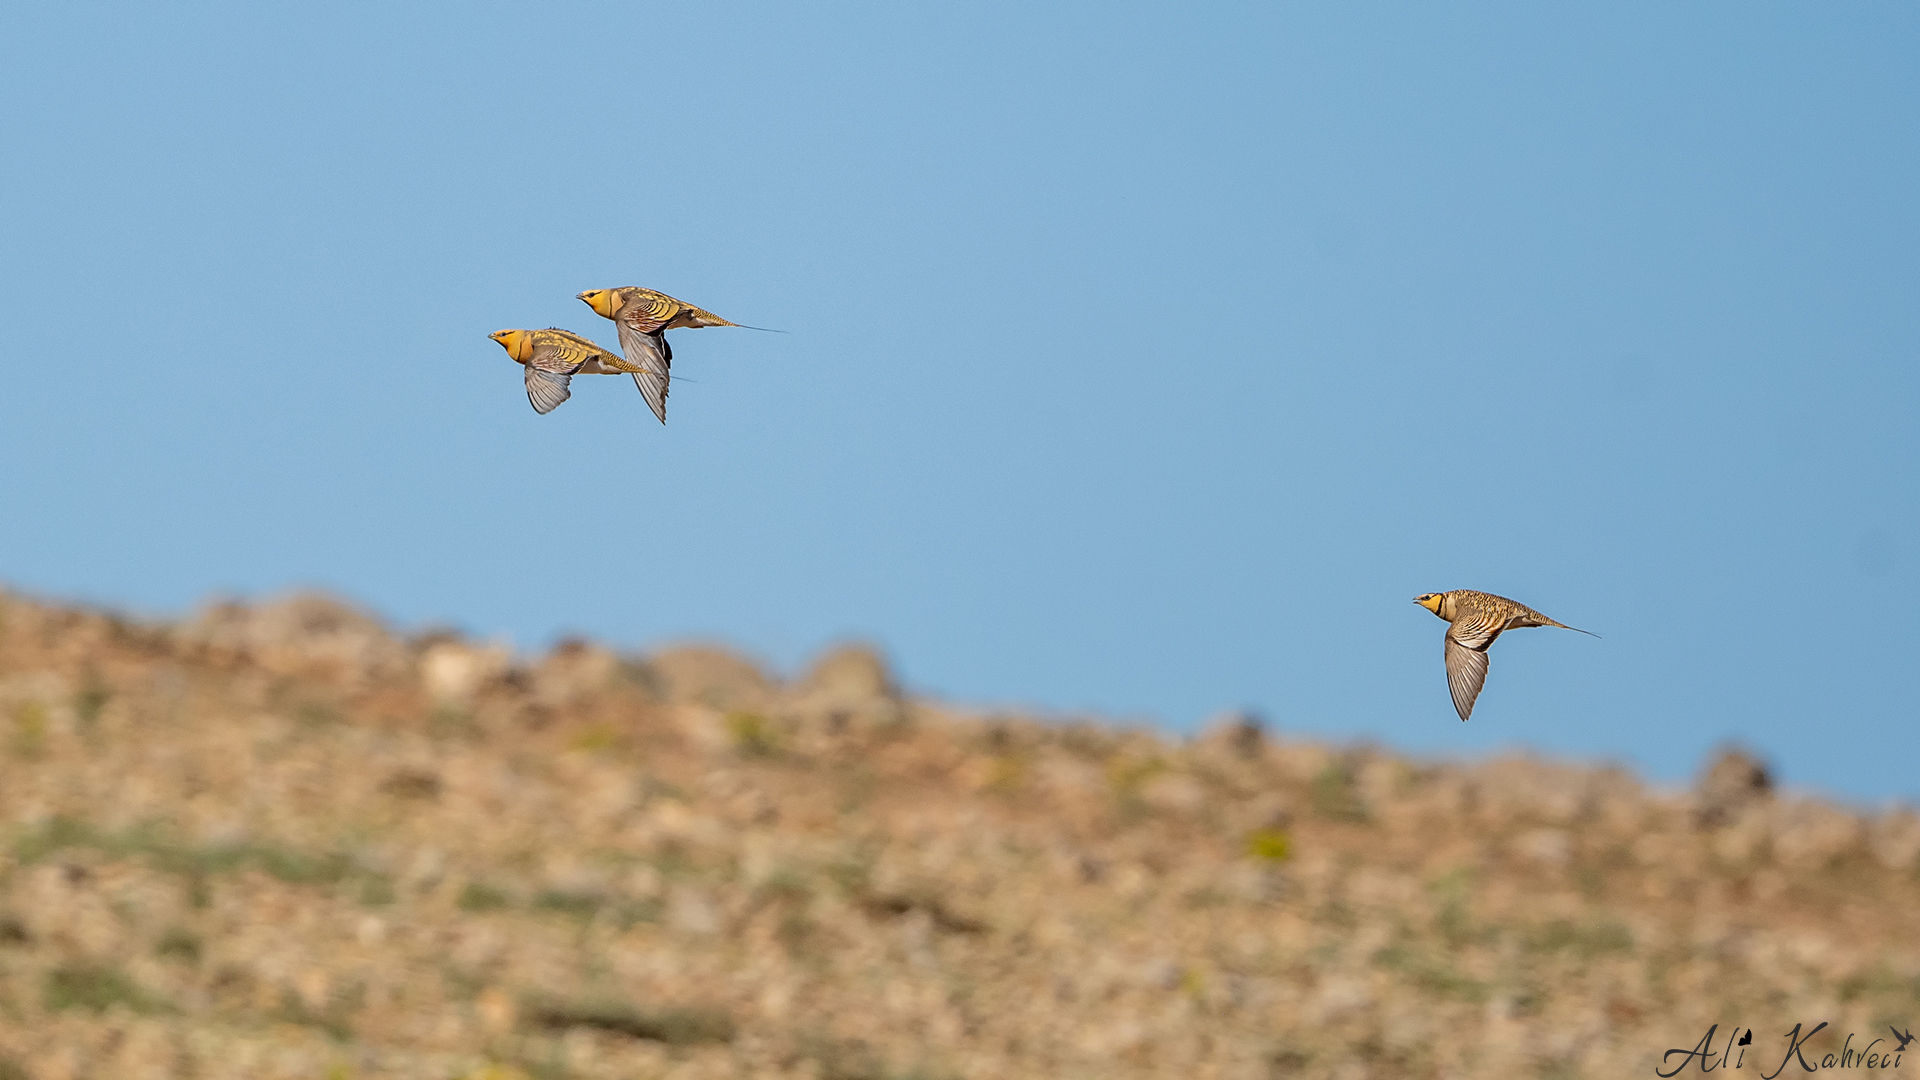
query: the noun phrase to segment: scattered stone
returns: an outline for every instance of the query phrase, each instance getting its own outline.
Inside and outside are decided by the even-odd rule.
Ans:
[[[1694,788],[1695,818],[1702,827],[1719,827],[1730,823],[1748,808],[1770,799],[1773,786],[1772,778],[1764,763],[1738,747],[1721,748],[1699,775]]]

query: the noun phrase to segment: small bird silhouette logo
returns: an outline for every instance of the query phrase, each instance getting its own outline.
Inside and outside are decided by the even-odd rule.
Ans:
[[[1752,1044],[1753,1029],[1747,1029],[1746,1033],[1739,1039],[1737,1045],[1742,1046],[1747,1046]]]
[[[1907,1048],[1908,1044],[1914,1040],[1915,1036],[1912,1035],[1910,1028],[1906,1034],[1890,1026],[1890,1030],[1894,1036],[1899,1042],[1898,1050],[1903,1051]]]

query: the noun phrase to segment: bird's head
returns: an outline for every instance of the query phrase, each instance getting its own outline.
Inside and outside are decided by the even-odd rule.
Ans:
[[[1444,593],[1428,593],[1414,598],[1414,602],[1427,609],[1436,615],[1441,615],[1441,608],[1444,597]]]
[[[532,332],[515,328],[493,332],[489,337],[499,343],[507,352],[510,357],[518,362],[524,363],[530,357],[532,345]]]
[[[577,294],[577,298],[588,304],[594,311],[603,317],[612,319],[620,306],[619,290],[615,289],[588,290]]]

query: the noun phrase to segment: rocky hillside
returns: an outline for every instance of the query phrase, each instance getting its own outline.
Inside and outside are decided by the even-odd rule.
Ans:
[[[1296,740],[1232,720],[1188,743],[1145,732],[973,713],[903,697],[874,653],[848,648],[786,684],[727,652],[688,648],[637,658],[574,642],[530,663],[448,635],[399,638],[362,613],[318,597],[212,609],[172,626],[0,597],[0,1079],[689,1077],[942,1078],[1639,1076],[1716,1025],[1758,1027],[1753,1053],[1771,1071],[1791,1025],[1828,1022],[1809,1054],[1920,1019],[1920,820],[1775,797],[1756,763],[1726,756],[1688,794],[1657,793],[1622,771],[1506,759],[1463,768]]]

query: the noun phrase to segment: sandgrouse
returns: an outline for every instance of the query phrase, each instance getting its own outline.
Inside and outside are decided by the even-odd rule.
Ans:
[[[555,328],[538,330],[513,329],[498,331],[488,336],[504,347],[511,358],[524,365],[526,390],[532,407],[540,414],[548,413],[570,397],[569,381],[574,374],[607,374],[630,373],[638,379],[642,373],[639,367],[571,332]]]
[[[584,291],[576,296],[600,315],[616,322],[621,347],[627,361],[639,369],[633,371],[633,378],[656,416],[664,423],[672,354],[663,332],[669,329],[741,325],[659,292],[638,286]]]
[[[1445,662],[1452,698],[1462,722],[1467,721],[1483,685],[1489,664],[1487,649],[1502,632],[1515,628],[1553,626],[1594,635],[1556,621],[1520,603],[1497,595],[1470,590],[1456,590],[1424,594],[1414,600],[1450,624],[1444,636]]]

